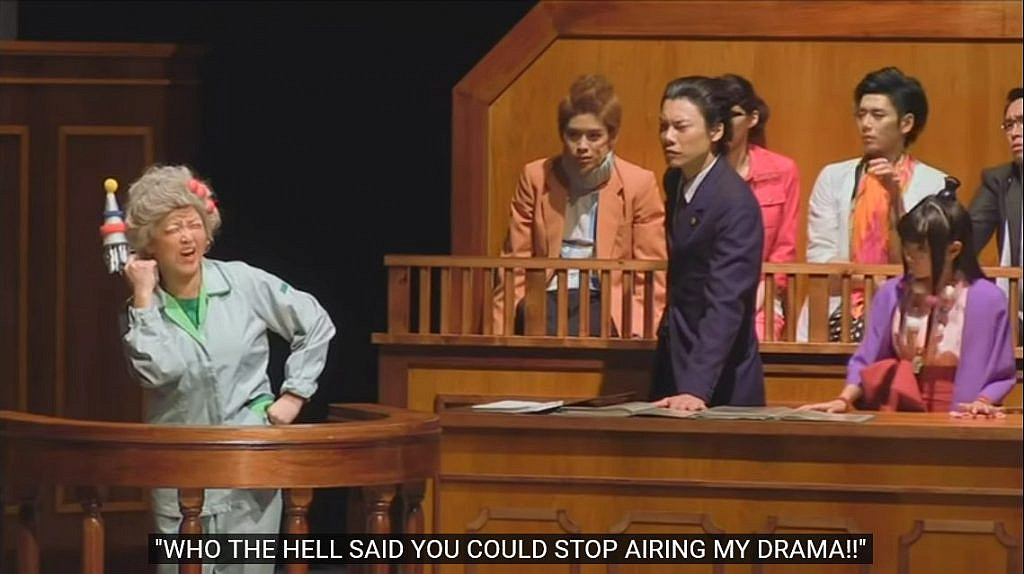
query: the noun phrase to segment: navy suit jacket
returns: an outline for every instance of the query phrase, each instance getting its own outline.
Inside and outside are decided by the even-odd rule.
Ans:
[[[669,298],[659,335],[659,363],[654,383],[655,398],[684,393],[702,398],[707,405],[764,405],[763,370],[754,327],[756,290],[760,279],[764,234],[760,206],[749,186],[735,171],[724,157],[720,157],[701,183],[689,204],[681,206],[681,170],[669,169],[664,180],[668,202],[666,220],[669,260],[668,286]]]

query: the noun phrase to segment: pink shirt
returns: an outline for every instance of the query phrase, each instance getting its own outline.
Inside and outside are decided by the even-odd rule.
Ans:
[[[761,208],[765,236],[762,260],[769,262],[793,262],[796,258],[795,250],[800,198],[800,183],[798,170],[794,160],[751,143],[748,147],[749,169],[746,179],[757,199]],[[780,340],[785,322],[782,312],[781,300],[777,297],[774,312],[774,340]],[[760,341],[764,339],[764,309],[760,308],[755,319],[757,335]],[[777,290],[784,290],[787,284],[785,275],[776,278]],[[758,293],[759,301],[764,294]]]
[[[792,159],[752,144],[748,148],[750,166],[746,180],[751,187],[761,207],[765,235],[763,256],[763,260],[769,262],[792,262],[797,257],[795,253],[800,194],[800,181],[797,166]]]

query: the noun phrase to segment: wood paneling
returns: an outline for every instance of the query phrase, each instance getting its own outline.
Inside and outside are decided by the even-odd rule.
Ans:
[[[122,356],[117,312],[123,307],[127,291],[122,278],[108,275],[102,265],[97,220],[103,204],[103,180],[110,176],[122,183],[117,198],[123,207],[127,198],[127,187],[153,160],[153,132],[148,126],[60,126],[58,142],[56,288],[55,361],[56,366],[55,411],[58,415],[86,419],[130,422],[141,420],[141,390],[128,376]],[[89,257],[85,248],[79,252],[74,246],[95,244],[95,257]],[[116,390],[117,401],[111,401],[108,392]],[[82,291],[81,285],[93,285],[91,292]]]
[[[119,352],[118,314],[128,293],[121,279],[104,275],[98,230],[103,208],[103,178],[117,177],[123,192],[149,162],[190,163],[195,157],[198,124],[196,50],[170,45],[45,43],[0,41],[0,215],[4,240],[0,252],[3,275],[0,302],[3,306],[0,359],[0,404],[18,410],[111,420],[140,420],[141,392],[128,378]],[[81,526],[74,518],[83,511],[72,491],[47,491],[40,501],[40,543],[51,549],[42,567],[51,572],[65,572],[75,568],[68,552],[81,534]],[[137,490],[113,488],[103,493],[109,556],[118,556],[127,545],[138,544],[137,533],[152,528]]]
[[[143,419],[141,388],[130,379],[121,350],[118,310],[125,304],[126,290],[122,277],[108,275],[101,263],[96,212],[104,199],[103,180],[110,176],[121,182],[117,200],[124,207],[127,197],[127,187],[153,160],[153,132],[149,126],[61,126],[58,133],[57,226],[56,287],[54,339],[55,389],[55,411],[58,415],[81,419],[135,422]],[[137,489],[123,488],[103,492],[104,510],[109,511],[143,511],[147,509],[144,493]],[[77,501],[66,501],[67,491],[58,486],[55,496],[55,509],[63,513],[77,513],[83,511]],[[94,258],[74,246],[96,245]],[[83,292],[80,285],[93,285],[91,292]]]
[[[1001,0],[888,0],[867,10],[861,0],[787,0],[766,2],[762,0],[688,0],[669,2],[646,0],[633,2],[557,1],[546,3],[560,35],[565,37],[598,36],[663,37],[667,36],[793,38],[943,38],[964,40],[1001,38],[1021,39],[1021,5]]]
[[[560,150],[554,110],[573,79],[582,73],[601,72],[615,83],[624,107],[623,131],[616,150],[625,158],[658,172],[664,168],[655,130],[660,96],[666,82],[681,75],[737,72],[750,78],[773,109],[768,131],[770,147],[795,158],[801,169],[804,201],[821,166],[859,153],[851,112],[852,88],[867,71],[892,64],[921,79],[931,100],[930,124],[913,153],[962,179],[966,198],[974,191],[981,167],[1007,161],[1006,143],[996,127],[1006,90],[1021,83],[1022,5],[1011,0],[894,0],[872,4],[870,11],[859,1],[783,0],[771,3],[752,0],[681,0],[677,1],[540,2],[453,90],[453,173],[452,244],[454,253],[497,254],[507,225],[508,205],[519,171],[526,162]],[[806,215],[802,213],[799,253],[803,252]],[[985,262],[996,262],[991,247],[985,253]]]
[[[754,40],[677,40],[638,38],[559,39],[525,69],[491,106],[487,191],[489,198],[487,255],[498,254],[507,227],[511,197],[520,172],[526,162],[561,151],[555,113],[557,104],[577,75],[599,71],[613,82],[623,107],[623,123],[615,151],[622,157],[661,174],[665,167],[658,138],[659,99],[667,81],[683,75],[737,73],[748,77],[771,108],[771,117],[766,125],[769,148],[794,158],[800,169],[802,186],[798,254],[804,254],[807,200],[818,172],[825,164],[857,156],[861,150],[852,112],[852,94],[856,84],[866,72],[891,64],[920,79],[929,97],[930,112],[926,128],[911,150],[916,157],[962,179],[962,198],[966,203],[973,194],[983,167],[1007,161],[1009,154],[1005,138],[997,126],[1008,89],[1021,83],[1023,62],[1020,42],[993,43]],[[986,252],[986,263],[996,263],[992,255]]]
[[[728,533],[769,531],[865,532],[874,534],[874,562],[869,571],[895,574],[907,547],[916,572],[1008,572],[1021,545],[1021,415],[994,421],[955,421],[942,414],[887,413],[865,424],[777,423],[742,421],[686,421],[659,419],[580,419],[448,411],[441,414],[443,431],[441,471],[437,481],[436,508],[444,508],[438,529],[457,533],[485,507],[498,506],[509,509],[543,507],[564,509],[583,532],[608,532],[621,525],[624,516],[659,519],[669,516],[693,533],[709,524]],[[848,566],[784,567],[773,571],[851,573],[862,569]],[[751,573],[751,565],[726,565],[725,574]],[[603,572],[600,565],[583,565],[582,573]],[[670,571],[638,566],[634,572]],[[705,565],[687,570],[709,572]],[[650,530],[665,530],[659,523]]]
[[[27,333],[28,325],[28,285],[29,167],[30,131],[26,125],[0,125],[0,271],[0,308],[5,309],[0,315],[0,381],[0,408],[27,409],[28,383]]]
[[[1021,544],[1007,529],[1006,524],[1000,521],[962,520],[917,520],[910,531],[899,538],[899,574],[909,574],[913,572],[962,571],[971,571],[978,567],[974,561],[977,556],[992,556],[996,565],[1001,557],[1005,560],[1003,571],[1007,574],[1021,572]],[[946,551],[951,543],[961,542],[966,538],[969,542],[965,551],[954,554]],[[1016,524],[1019,530],[1020,522]]]

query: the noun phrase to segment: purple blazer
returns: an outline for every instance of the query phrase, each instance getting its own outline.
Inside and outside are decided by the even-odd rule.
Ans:
[[[997,404],[1011,391],[1016,381],[1016,372],[1005,293],[989,280],[978,279],[968,287],[960,356],[954,380],[953,404],[968,403],[982,396]],[[862,342],[848,363],[847,384],[861,385],[861,369],[879,360],[897,357],[892,341],[892,322],[899,303],[904,278],[894,278],[884,283],[873,298],[866,332]]]

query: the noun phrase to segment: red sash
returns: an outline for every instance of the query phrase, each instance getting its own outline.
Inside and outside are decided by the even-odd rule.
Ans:
[[[865,408],[875,410],[892,411],[949,412],[952,406],[953,386],[956,367],[924,367],[919,375],[915,375],[910,361],[892,358],[882,360],[865,367],[861,372]]]

